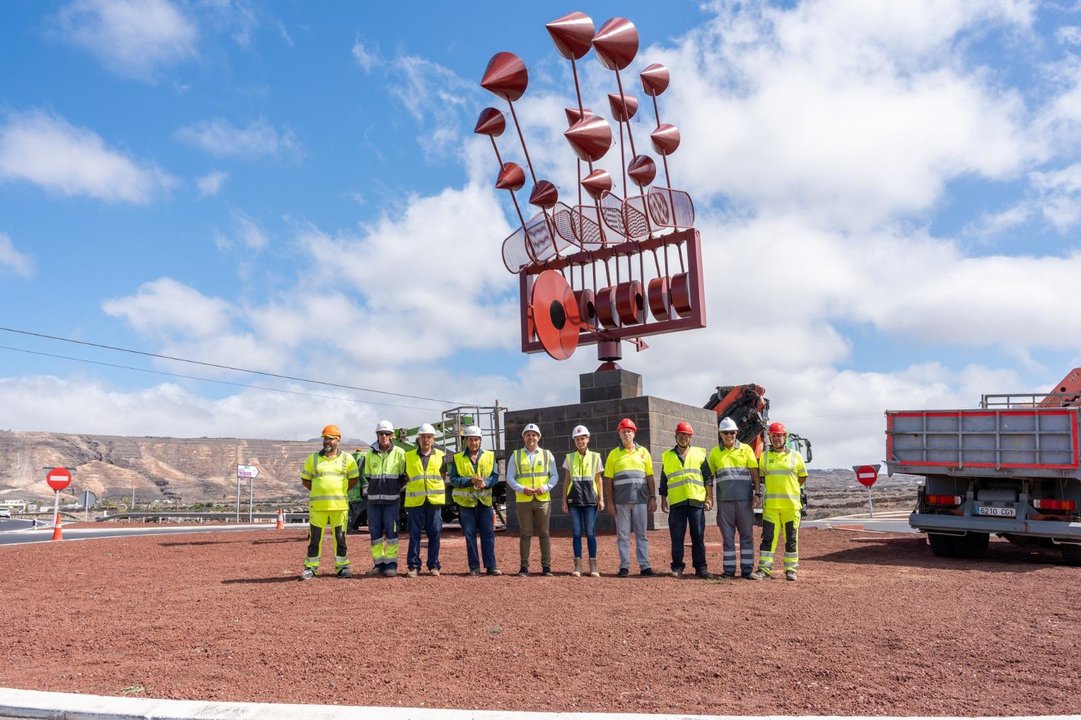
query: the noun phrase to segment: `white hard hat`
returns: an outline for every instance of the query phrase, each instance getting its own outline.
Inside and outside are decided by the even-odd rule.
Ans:
[[[718,432],[733,431],[738,431],[738,427],[736,423],[729,417],[724,417],[719,423],[718,428]]]
[[[435,435],[435,430],[433,426],[429,423],[423,423],[419,428],[416,435]]]
[[[388,432],[393,433],[394,427],[392,423],[388,420],[382,420],[377,424],[376,429],[376,433],[384,432]]]
[[[588,429],[583,425],[578,425],[573,429],[572,434],[572,438],[576,438],[582,436],[590,437],[590,433]]]
[[[527,432],[534,432],[538,434],[538,435],[542,435],[540,428],[534,423],[530,423],[525,426],[522,432],[523,437]]]
[[[470,425],[464,429],[463,434],[464,437],[473,437],[482,438],[482,432],[480,427],[475,425]]]

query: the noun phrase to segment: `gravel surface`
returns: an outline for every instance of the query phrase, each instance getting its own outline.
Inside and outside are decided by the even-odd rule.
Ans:
[[[798,582],[617,577],[614,536],[599,537],[602,579],[571,577],[570,538],[553,537],[556,578],[467,576],[464,544],[456,529],[444,532],[442,577],[365,578],[367,537],[349,536],[357,578],[342,580],[327,574],[302,584],[296,580],[306,548],[303,531],[289,530],[100,540],[1,547],[0,566],[4,568],[0,686],[65,692],[213,700],[522,710],[734,714],[1027,715],[1081,713],[1081,606],[1076,602],[1081,570],[1062,566],[1057,557],[995,541],[983,562],[934,558],[920,536],[809,529],[801,531],[801,567]],[[496,548],[503,571],[517,570],[517,537],[499,534]],[[651,532],[651,556],[657,570],[668,569],[670,547],[666,531]],[[720,539],[716,526],[707,533],[710,569],[720,571]],[[323,571],[332,566],[332,548],[326,544]]]

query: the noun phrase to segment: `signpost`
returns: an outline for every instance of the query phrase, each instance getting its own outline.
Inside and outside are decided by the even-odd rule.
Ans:
[[[257,467],[253,465],[237,465],[237,476],[238,480],[237,489],[237,510],[236,519],[239,524],[240,516],[240,501],[241,479],[247,478],[249,483],[249,514],[248,523],[253,522],[253,479],[259,475],[259,471]]]
[[[84,521],[89,521],[89,509],[96,504],[97,498],[93,492],[87,490],[80,494],[80,502],[84,508]]]
[[[877,480],[881,464],[872,464],[868,465],[853,466],[857,481],[868,489],[868,501],[869,515],[873,518],[873,504],[872,500],[871,489]]]
[[[50,488],[54,490],[54,525],[53,540],[62,540],[61,527],[61,522],[59,514],[59,496],[60,492],[68,487],[72,481],[72,471],[65,467],[47,467],[46,481]]]

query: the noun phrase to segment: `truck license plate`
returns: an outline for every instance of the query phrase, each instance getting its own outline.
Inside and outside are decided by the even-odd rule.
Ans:
[[[978,515],[982,516],[1003,517],[1016,517],[1016,509],[1012,507],[980,506],[978,509]]]

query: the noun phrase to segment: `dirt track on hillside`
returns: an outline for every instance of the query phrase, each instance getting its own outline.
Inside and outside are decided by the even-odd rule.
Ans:
[[[602,579],[570,577],[570,538],[554,538],[555,578],[469,577],[461,535],[445,531],[442,577],[296,580],[304,553],[304,532],[292,530],[53,543],[0,548],[4,580],[0,686],[65,692],[215,700],[559,711],[669,712],[702,714],[1025,715],[1081,713],[1081,606],[1076,602],[1081,570],[1060,565],[1058,558],[995,542],[984,562],[933,558],[919,536],[803,529],[799,582],[617,577],[614,537],[599,537]],[[503,570],[516,570],[517,538],[500,534],[496,547]],[[656,569],[668,568],[667,531],[651,532],[651,556]],[[367,537],[354,534],[350,553],[358,574],[366,568]],[[708,533],[710,568],[719,572],[719,534],[714,526]],[[333,563],[328,546],[323,569]]]

